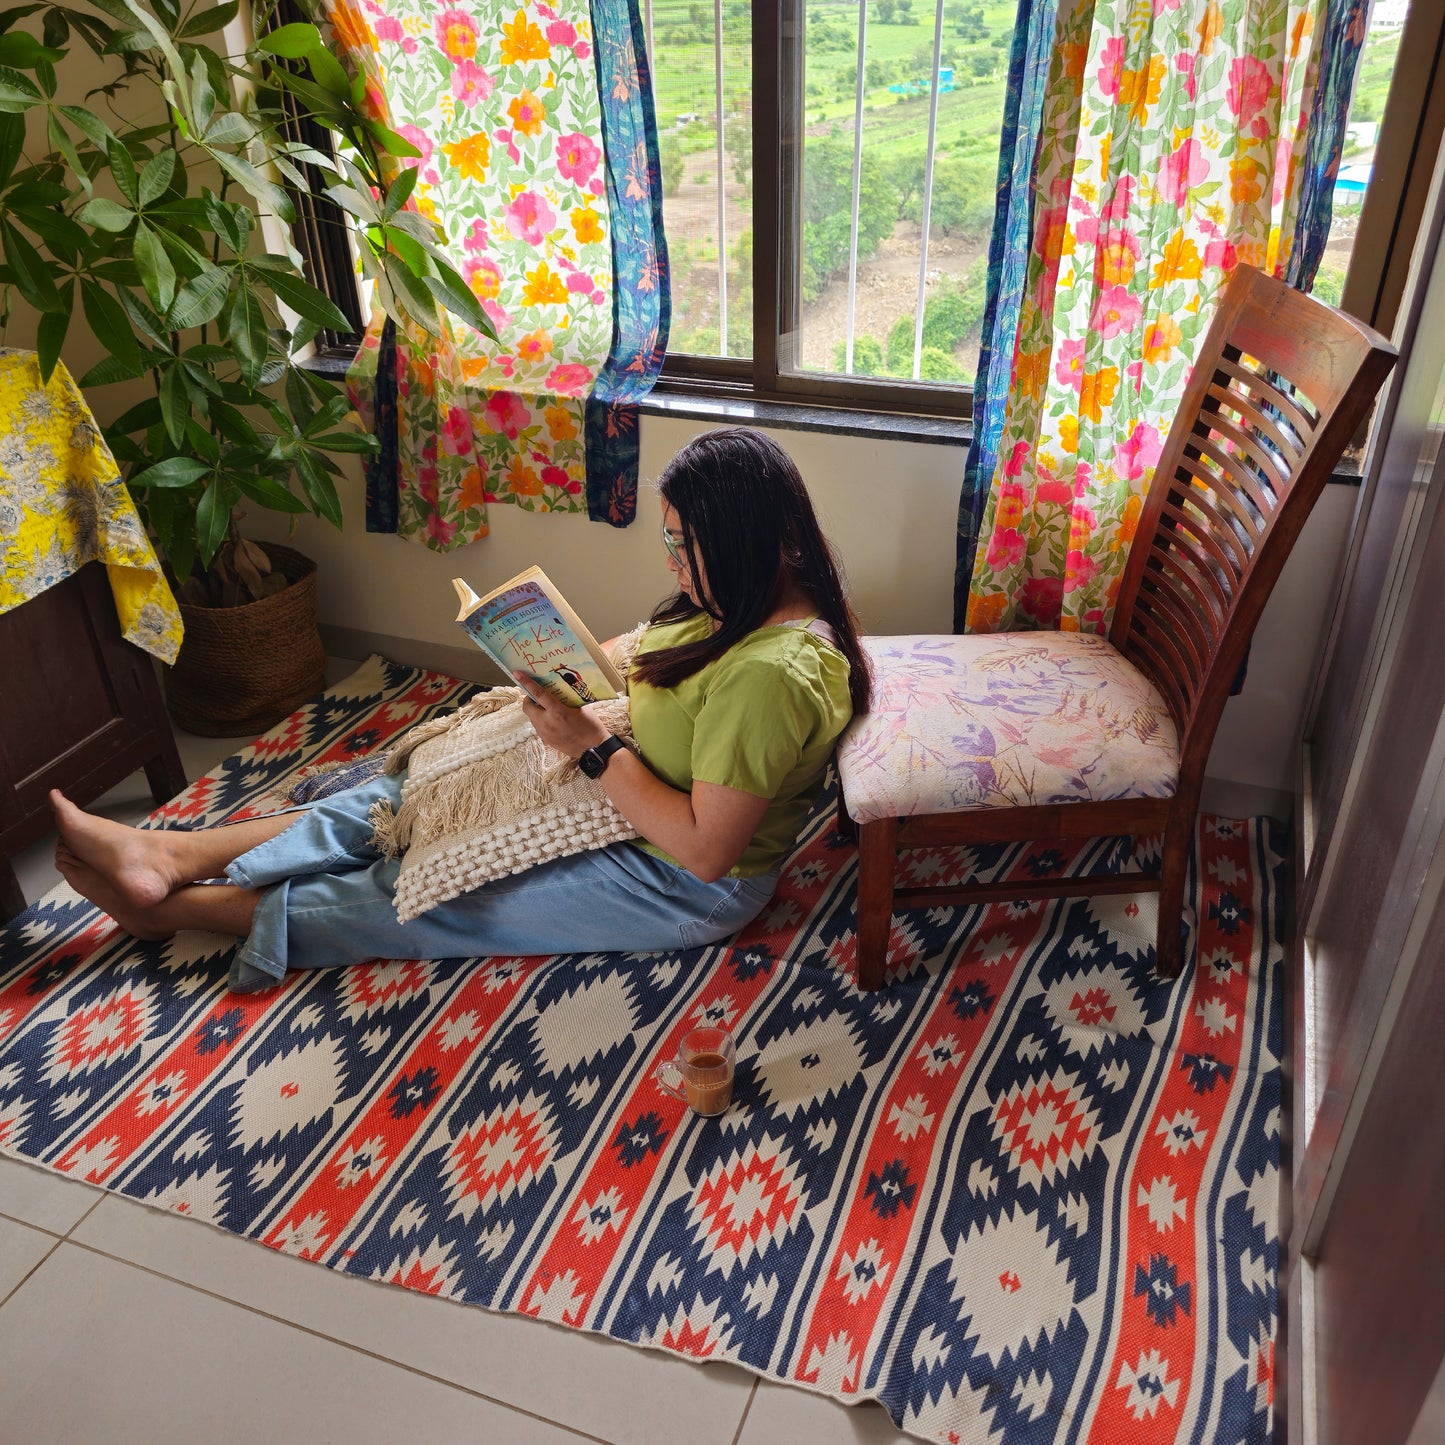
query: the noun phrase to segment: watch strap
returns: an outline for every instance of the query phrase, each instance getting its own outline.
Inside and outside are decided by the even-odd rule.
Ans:
[[[614,734],[599,744],[586,750],[582,756],[590,766],[584,764],[582,770],[587,776],[595,778],[601,775],[612,755],[625,747],[623,740]]]

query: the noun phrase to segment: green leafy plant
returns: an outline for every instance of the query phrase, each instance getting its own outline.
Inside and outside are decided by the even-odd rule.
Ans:
[[[307,279],[295,248],[266,250],[261,217],[268,212],[285,228],[296,218],[287,186],[311,189],[305,168],[321,172],[325,191],[352,220],[362,267],[386,313],[439,335],[444,311],[495,337],[477,299],[442,254],[440,227],[407,204],[416,182],[415,147],[368,113],[363,79],[351,80],[310,22],[271,27],[264,5],[255,12],[253,41],[243,57],[228,57],[206,42],[236,19],[237,0],[90,0],[96,13],[66,5],[29,3],[0,10],[0,337],[8,324],[12,289],[39,314],[36,349],[46,378],[64,354],[72,320],[79,313],[109,355],[78,380],[85,389],[147,378],[154,391],[103,430],[184,596],[213,605],[230,605],[284,586],[261,549],[239,537],[235,523],[246,505],[341,520],[335,454],[374,451],[375,440],[343,427],[350,405],[338,384],[298,361],[322,328],[348,329],[345,314]],[[334,158],[304,144],[287,128],[290,115],[310,115],[336,138]],[[78,105],[57,98],[100,61],[110,76]]]

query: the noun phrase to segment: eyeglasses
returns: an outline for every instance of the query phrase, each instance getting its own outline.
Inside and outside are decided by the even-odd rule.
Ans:
[[[687,560],[682,550],[682,539],[675,536],[664,524],[662,531],[662,538],[666,549],[672,560],[680,566],[687,566]]]

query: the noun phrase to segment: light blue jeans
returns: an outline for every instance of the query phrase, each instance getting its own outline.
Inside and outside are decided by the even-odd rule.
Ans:
[[[310,806],[282,833],[237,858],[226,870],[227,879],[243,888],[262,890],[250,931],[234,958],[230,988],[244,993],[275,984],[291,969],[327,967],[380,958],[463,958],[481,955],[619,951],[646,952],[701,946],[729,936],[758,914],[776,888],[777,872],[753,878],[722,878],[712,884],[627,842],[559,859],[481,886],[402,925],[397,920],[392,896],[401,861],[384,859],[371,842],[370,807],[383,797],[400,806],[401,779],[381,776]]]

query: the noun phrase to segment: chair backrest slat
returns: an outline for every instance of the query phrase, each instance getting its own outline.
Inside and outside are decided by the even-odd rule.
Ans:
[[[1241,572],[1247,564],[1261,532],[1258,512],[1229,490],[1213,491],[1205,484],[1191,489],[1180,499],[1185,512],[1179,512],[1172,500],[1165,499],[1164,508],[1174,516],[1196,511],[1208,526],[1210,538],[1228,548],[1237,572]],[[1180,461],[1180,467],[1195,476],[1195,459],[1186,454]],[[1242,528],[1245,536],[1239,535]]]
[[[1392,346],[1372,329],[1251,268],[1240,266],[1220,302],[1156,468],[1121,584],[1109,640],[1158,685],[1181,730],[1182,769],[1201,773],[1215,727],[1260,613],[1308,513],[1396,358]]]

